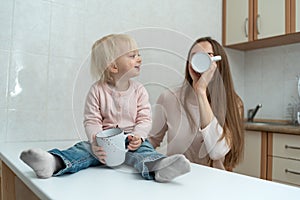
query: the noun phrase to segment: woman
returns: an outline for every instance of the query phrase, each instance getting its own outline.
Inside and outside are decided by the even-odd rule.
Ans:
[[[167,140],[167,155],[182,153],[192,162],[217,168],[230,170],[238,164],[242,157],[244,145],[243,120],[243,105],[242,101],[236,93],[234,88],[227,57],[223,47],[215,40],[209,37],[204,37],[195,41],[189,52],[186,64],[185,79],[182,86],[171,91],[167,91],[160,95],[153,111],[153,124],[151,132],[148,138],[154,147],[159,147],[165,135]],[[204,51],[211,56],[220,55],[222,60],[217,62],[213,62],[209,69],[201,74],[194,71],[191,65],[191,58],[195,53]]]

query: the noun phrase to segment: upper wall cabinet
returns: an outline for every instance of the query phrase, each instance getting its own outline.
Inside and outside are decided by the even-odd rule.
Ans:
[[[223,0],[223,45],[230,48],[244,50],[248,50],[269,47],[300,42],[300,20],[296,20],[300,17],[300,0]]]
[[[296,31],[299,32],[300,32],[300,0],[296,0],[296,4],[295,9],[296,7],[296,12],[295,16],[297,28]]]
[[[227,0],[222,2],[224,6],[224,2],[225,2],[226,8],[225,13],[223,10],[223,20],[226,19],[224,25],[223,23],[223,27],[226,26],[225,30],[226,30],[223,34],[223,36],[227,38],[225,40],[227,45],[235,44],[239,43],[246,42],[251,40],[249,36],[249,25],[252,24],[248,21],[250,17],[248,0]]]
[[[291,3],[291,31],[300,32],[300,0],[292,0]]]
[[[285,34],[288,30],[286,31],[286,19],[288,20],[289,17],[286,17],[286,8],[287,10],[285,3],[286,0],[257,0],[257,7],[255,3],[254,6],[254,39],[259,39],[271,37]]]

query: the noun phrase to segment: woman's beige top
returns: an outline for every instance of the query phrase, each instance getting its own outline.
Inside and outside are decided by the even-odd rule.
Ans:
[[[193,117],[198,124],[194,130],[190,127],[186,113],[180,102],[180,88],[176,88],[174,91],[167,91],[161,94],[156,105],[153,106],[153,120],[152,129],[148,137],[148,138],[155,148],[160,146],[161,150],[167,152],[167,155],[180,154],[184,154],[191,162],[206,165],[211,165],[210,161],[213,160],[213,167],[224,169],[223,163],[225,156],[229,151],[230,149],[224,138],[220,140],[223,130],[222,126],[218,122],[216,118],[214,117],[210,124],[203,129],[199,129],[200,118],[198,106],[196,104],[188,103],[188,107]],[[166,135],[167,144],[161,147],[160,145]]]

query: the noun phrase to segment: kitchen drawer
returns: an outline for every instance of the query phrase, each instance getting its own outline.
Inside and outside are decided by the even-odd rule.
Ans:
[[[300,162],[299,160],[295,160],[287,159],[283,158],[273,157],[273,163],[272,180],[275,181],[293,184],[300,185]]]
[[[288,158],[299,159],[300,161],[300,136],[296,135],[278,134],[273,134],[273,156],[283,157]]]

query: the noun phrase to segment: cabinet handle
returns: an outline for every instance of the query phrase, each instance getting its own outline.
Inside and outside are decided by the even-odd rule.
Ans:
[[[284,170],[286,171],[284,172],[289,173],[297,175],[300,175],[300,172],[294,171],[287,169]]]
[[[260,16],[258,13],[256,20],[256,24],[257,34],[260,34]]]
[[[287,149],[291,149],[300,150],[300,147],[294,146],[285,145],[286,150]]]
[[[245,37],[248,37],[248,18],[246,18],[244,24]]]

